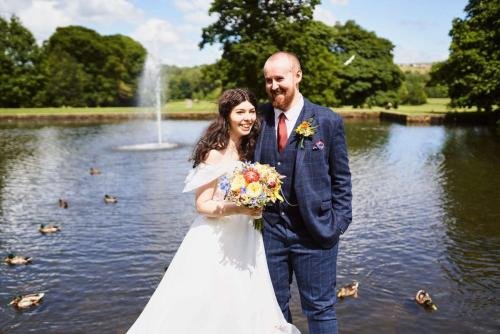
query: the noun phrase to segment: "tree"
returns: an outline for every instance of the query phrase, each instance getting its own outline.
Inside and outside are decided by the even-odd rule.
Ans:
[[[80,107],[87,105],[84,89],[89,86],[89,82],[93,79],[85,72],[83,66],[79,63],[69,54],[63,51],[49,53],[41,65],[41,71],[46,74],[44,79],[45,88],[39,91],[36,97],[38,104],[42,106],[62,107],[67,106]]]
[[[25,107],[33,105],[33,97],[35,93],[40,85],[40,78],[38,74],[37,67],[39,56],[39,49],[33,36],[29,30],[25,28],[16,16],[12,16],[9,21],[0,17],[0,106],[5,107]]]
[[[356,107],[363,105],[366,101],[368,97],[377,95],[382,96],[386,96],[385,92],[391,91],[395,92],[401,84],[403,77],[402,73],[399,69],[393,62],[393,58],[392,51],[394,46],[389,40],[379,37],[373,32],[367,31],[353,21],[349,20],[344,25],[336,24],[335,41],[333,51],[341,58],[345,60],[354,55],[355,59],[349,66],[345,66],[340,73],[340,77],[342,81],[339,97],[344,105],[350,104]]]
[[[187,67],[165,66],[163,71],[168,79],[168,92],[167,99],[171,100],[188,99],[199,99],[203,98],[210,99],[215,99],[220,92],[221,80],[212,79],[212,75],[208,75],[208,67],[213,65],[199,65],[201,66]]]
[[[146,54],[145,48],[139,43],[128,36],[118,35],[104,36],[105,42],[110,51],[110,55],[107,60],[104,70],[104,75],[108,78],[112,80],[114,89],[115,105],[119,105],[128,106],[134,104],[137,97],[136,93],[138,90],[139,78],[143,70]]]
[[[494,106],[500,106],[500,52],[499,48],[500,38],[500,3],[495,0],[470,0],[465,8],[466,15],[464,19],[456,18],[452,21],[450,53],[448,60],[434,67],[431,73],[434,82],[440,82],[447,85],[452,106],[467,107],[477,106],[478,110],[492,111]]]
[[[209,14],[218,14],[219,18],[216,22],[204,29],[200,46],[217,43],[222,44],[223,53],[221,58],[212,69],[211,75],[217,73],[224,88],[239,86],[251,88],[261,100],[265,98],[262,68],[267,58],[273,53],[279,50],[290,51],[296,54],[301,61],[303,76],[300,88],[302,93],[314,102],[330,106],[338,105],[342,102],[360,105],[365,102],[368,96],[375,94],[379,91],[396,90],[400,85],[402,74],[392,61],[392,43],[364,30],[351,20],[344,26],[331,26],[313,20],[314,7],[321,1],[296,1],[288,0],[268,1],[234,0],[229,1],[215,0],[209,10]],[[357,54],[357,59],[353,66],[345,68],[342,64],[352,54]]]
[[[333,105],[338,103],[335,92],[340,85],[339,79],[335,76],[340,66],[340,61],[328,50],[332,40],[332,28],[320,22],[316,22],[312,20],[314,9],[320,1],[289,1],[283,0],[269,1],[234,0],[230,1],[216,0],[212,4],[209,13],[219,15],[219,20],[203,30],[201,48],[207,44],[221,43],[223,51],[222,58],[210,71],[213,76],[216,72],[224,88],[229,88],[237,86],[250,88],[261,99],[265,98],[262,68],[267,58],[273,53],[279,50],[286,50],[296,53],[301,60],[304,78],[301,84],[301,91],[315,102]]]
[[[135,102],[138,80],[143,67],[146,52],[142,45],[128,37],[120,35],[102,36],[93,30],[78,26],[68,26],[70,27],[57,28],[55,33],[43,45],[43,60],[41,68],[45,78],[45,85],[42,99],[45,105],[56,106],[104,106],[131,105]],[[62,61],[59,67],[56,61],[60,56]],[[60,78],[60,82],[54,82],[54,78]],[[80,92],[80,96],[75,96],[76,92]],[[73,81],[75,87],[71,87]]]
[[[427,97],[425,91],[425,85],[428,80],[425,75],[417,73],[409,72],[405,72],[405,79],[403,83],[406,94],[401,98],[400,102],[401,104],[418,105],[425,104],[427,101]]]

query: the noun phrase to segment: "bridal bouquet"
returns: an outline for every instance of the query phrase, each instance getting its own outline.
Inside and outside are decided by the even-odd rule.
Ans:
[[[220,187],[225,192],[225,199],[237,204],[246,206],[250,208],[261,208],[270,202],[274,203],[277,200],[284,200],[280,194],[282,181],[281,180],[282,176],[272,167],[266,164],[254,163],[245,162],[241,167],[237,167],[231,175],[227,176],[221,180]],[[263,226],[263,219],[261,217],[254,219],[253,225],[256,230],[262,230]]]

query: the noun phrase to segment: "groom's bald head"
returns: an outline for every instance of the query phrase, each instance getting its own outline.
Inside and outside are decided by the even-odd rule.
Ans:
[[[279,51],[270,56],[267,60],[264,66],[264,70],[265,72],[267,66],[268,68],[272,63],[279,62],[288,62],[291,72],[294,73],[298,71],[301,71],[301,67],[300,62],[298,58],[294,53],[285,51]]]

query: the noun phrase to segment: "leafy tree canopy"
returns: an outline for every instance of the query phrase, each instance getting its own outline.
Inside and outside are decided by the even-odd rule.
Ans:
[[[491,111],[496,104],[497,108],[500,104],[500,3],[496,0],[470,0],[465,8],[466,15],[464,19],[457,18],[453,20],[452,27],[450,34],[452,41],[450,47],[450,55],[447,61],[434,67],[431,73],[434,82],[441,82],[447,84],[452,106],[467,107],[477,106],[479,110]]]
[[[32,98],[40,83],[40,79],[37,72],[37,67],[39,55],[39,49],[31,32],[23,26],[21,22],[16,16],[12,16],[9,21],[0,17],[0,106],[5,107],[18,107],[31,106],[33,103]]]
[[[374,32],[370,32],[364,29],[353,21],[349,20],[343,25],[337,24],[335,27],[335,42],[333,45],[333,50],[341,59],[347,59],[351,56],[355,56],[352,65],[343,67],[340,76],[342,80],[341,95],[342,104],[349,104],[355,106],[361,106],[365,101],[369,97],[378,93],[376,92],[396,91],[401,84],[403,77],[402,73],[399,69],[393,62],[393,57],[392,52],[394,45],[388,40],[377,36]]]
[[[301,61],[303,73],[300,91],[314,102],[330,106],[346,103],[357,105],[364,103],[368,96],[378,91],[397,89],[401,82],[402,74],[392,61],[392,52],[393,46],[390,42],[364,30],[351,21],[343,25],[332,26],[313,20],[314,7],[321,1],[301,1],[281,0],[277,1],[225,0],[215,0],[208,13],[218,15],[218,21],[203,29],[201,47],[207,44],[221,43],[223,51],[222,58],[211,69],[213,78],[218,77],[224,88],[237,87],[249,87],[261,99],[265,98],[262,68],[267,58],[276,51],[283,50],[296,53]],[[342,64],[352,53],[357,56],[354,63],[347,67]]]
[[[102,36],[93,30],[78,26],[68,26],[70,27],[57,28],[56,32],[43,44],[42,71],[45,77],[45,88],[38,97],[42,104],[54,106],[102,106],[133,105],[137,90],[138,79],[142,70],[146,54],[146,50],[137,42],[128,37],[120,35]],[[62,59],[59,64],[56,59]],[[53,81],[58,78],[57,82]]]
[[[167,78],[168,82],[167,100],[192,99],[210,99],[215,100],[220,93],[221,82],[217,79],[213,80],[209,72],[209,68],[213,65],[199,65],[201,66],[188,67],[166,66],[163,67],[163,71]]]

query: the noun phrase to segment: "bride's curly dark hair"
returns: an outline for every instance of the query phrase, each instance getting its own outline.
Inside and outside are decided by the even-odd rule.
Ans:
[[[257,101],[254,95],[246,89],[237,88],[227,90],[223,92],[218,101],[218,110],[219,114],[216,120],[211,123],[198,141],[193,151],[190,161],[193,161],[193,169],[207,158],[211,149],[222,150],[226,148],[229,142],[229,133],[230,129],[229,120],[229,116],[234,107],[245,101],[250,102],[257,110]],[[260,128],[260,121],[258,116],[249,134],[241,138],[239,147],[237,147],[240,160],[251,160],[252,158]]]

